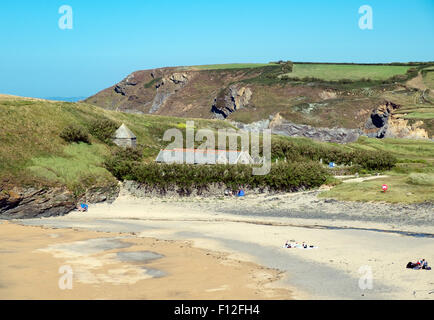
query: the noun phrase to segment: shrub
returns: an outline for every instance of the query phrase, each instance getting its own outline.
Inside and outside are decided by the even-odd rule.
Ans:
[[[101,141],[108,144],[112,145],[112,141],[111,139],[115,132],[118,127],[117,123],[107,118],[103,118],[105,119],[99,119],[93,120],[90,124],[90,133]]]
[[[293,70],[293,62],[289,61],[285,61],[287,62],[282,62],[281,65],[281,72],[285,74],[286,73],[291,73]]]
[[[88,133],[84,128],[74,125],[70,125],[66,127],[65,127],[60,134],[60,137],[66,141],[71,143],[74,142],[84,142],[90,144],[89,134]]]
[[[152,188],[156,188],[160,190],[164,191],[170,188],[177,187],[186,193],[190,193],[193,188],[202,190],[210,184],[217,183],[233,189],[241,187],[258,188],[267,188],[278,191],[294,191],[304,188],[311,188],[318,187],[328,180],[328,172],[317,163],[312,162],[294,163],[281,163],[273,165],[269,174],[261,176],[256,176],[252,175],[252,166],[248,165],[204,165],[143,163],[142,162],[123,160],[113,157],[106,162],[106,168],[110,171],[120,180],[134,180]]]
[[[361,166],[362,168],[370,170],[390,170],[396,165],[397,161],[396,157],[395,157],[389,153],[382,151],[368,151],[364,150],[364,151],[359,150],[357,151],[353,151],[350,158],[352,162]]]
[[[142,160],[143,156],[143,152],[138,148],[132,148],[129,147],[125,148],[115,148],[111,155],[104,163],[105,168],[111,172],[118,180],[130,180],[133,169]]]

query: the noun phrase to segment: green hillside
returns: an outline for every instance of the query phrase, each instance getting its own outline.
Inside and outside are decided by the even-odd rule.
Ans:
[[[164,145],[162,139],[165,130],[175,127],[182,128],[185,123],[186,119],[160,116],[137,115],[104,110],[98,107],[83,103],[71,103],[3,97],[0,100],[0,122],[2,126],[0,133],[0,185],[31,184],[46,185],[61,184],[78,193],[83,191],[86,187],[98,185],[99,186],[116,183],[111,174],[103,168],[102,163],[105,157],[110,154],[110,147],[91,135],[91,144],[80,143],[68,144],[59,136],[63,129],[71,124],[87,129],[92,121],[99,119],[110,119],[119,125],[125,123],[136,135],[139,143],[144,147],[146,157],[153,158]],[[195,126],[199,128],[205,127],[216,129],[230,126],[222,121],[195,119]]]
[[[0,122],[2,126],[0,133],[0,186],[4,191],[20,185],[30,185],[45,186],[62,185],[80,195],[88,188],[115,185],[117,181],[110,172],[105,169],[103,162],[116,148],[90,134],[90,143],[68,143],[60,137],[61,132],[71,124],[89,132],[93,121],[107,119],[119,125],[124,122],[137,136],[140,150],[144,151],[144,161],[152,162],[160,149],[169,143],[162,141],[163,133],[170,128],[185,129],[185,121],[188,119],[162,116],[130,114],[110,111],[85,103],[70,103],[2,96],[0,100]],[[389,139],[379,140],[362,137],[357,142],[345,145],[315,142],[305,138],[292,138],[273,136],[273,143],[280,141],[289,141],[299,146],[299,150],[321,151],[332,155],[338,150],[349,152],[356,150],[378,151],[390,153],[398,158],[398,165],[387,173],[390,177],[383,181],[395,186],[393,190],[404,190],[408,199],[399,196],[399,191],[391,201],[418,202],[427,200],[432,201],[432,187],[434,155],[434,142],[425,140]],[[362,183],[364,192],[360,194],[358,187],[351,184],[342,184],[323,195],[349,200],[387,200],[378,190],[378,182]],[[215,129],[232,127],[227,121],[194,119],[196,128],[207,128]],[[317,160],[314,156],[305,153],[306,160]],[[361,174],[373,172],[361,170]]]

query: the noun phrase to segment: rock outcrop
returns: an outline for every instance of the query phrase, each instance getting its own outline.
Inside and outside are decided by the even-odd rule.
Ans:
[[[324,142],[347,143],[356,141],[362,133],[361,130],[356,129],[334,128],[317,128],[307,125],[303,125],[297,124],[284,120],[280,121],[273,121],[269,124],[273,134],[278,134],[286,136],[297,137],[305,137]]]
[[[135,79],[135,73],[131,74],[130,75],[115,86],[114,89],[115,92],[124,96],[126,95],[128,90],[128,86],[136,86],[139,80]]]
[[[74,209],[76,205],[73,193],[63,188],[51,188],[47,189],[43,188],[21,188],[15,187],[9,191],[3,191],[0,195],[0,217],[4,219],[29,218],[55,216],[66,214]]]
[[[168,98],[182,88],[189,82],[190,76],[186,73],[174,73],[167,77],[162,78],[156,85],[157,92],[155,96],[153,101],[152,106],[149,111],[150,114],[154,113],[160,109],[160,108],[165,102]]]
[[[22,219],[55,216],[59,216],[67,214],[76,208],[77,203],[83,202],[87,203],[112,202],[116,199],[119,193],[119,186],[110,186],[112,187],[94,188],[90,189],[79,199],[70,191],[63,187],[40,188],[32,187],[14,187],[8,191],[4,190],[0,190],[0,219]]]
[[[231,86],[220,92],[218,96],[214,99],[214,103],[211,110],[214,114],[216,118],[224,119],[237,110],[241,109],[246,106],[249,102],[252,96],[252,92],[250,88],[237,85],[231,85]]]
[[[364,132],[368,137],[381,138],[399,138],[422,139],[429,139],[428,132],[422,128],[420,128],[424,123],[421,121],[417,121],[410,125],[408,120],[400,118],[394,115],[394,111],[398,110],[400,106],[391,102],[387,101],[372,111],[364,127]]]
[[[302,137],[311,138],[320,141],[326,142],[347,143],[356,141],[363,132],[357,129],[333,128],[317,128],[307,125],[296,124],[286,120],[278,113],[274,116],[271,116],[269,120],[264,120],[248,124],[244,124],[235,122],[233,124],[240,129],[252,132],[259,132],[265,129],[271,129],[272,134],[276,134],[293,137]]]

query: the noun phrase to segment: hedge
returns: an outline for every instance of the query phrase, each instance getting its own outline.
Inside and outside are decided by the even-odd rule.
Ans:
[[[241,187],[254,189],[255,188],[267,189],[278,191],[296,191],[302,189],[309,189],[321,186],[327,181],[329,175],[326,169],[318,163],[310,161],[298,163],[287,163],[283,162],[272,165],[270,173],[266,175],[252,175],[252,165],[225,165],[221,164],[209,165],[171,164],[143,163],[139,161],[116,159],[112,157],[105,162],[105,166],[118,180],[134,180],[147,186],[161,190],[167,190],[174,187],[178,187],[188,193],[193,189],[203,190],[210,184],[220,184],[235,190]]]

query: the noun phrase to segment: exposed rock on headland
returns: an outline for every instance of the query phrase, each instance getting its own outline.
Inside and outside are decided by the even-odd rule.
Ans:
[[[42,188],[30,187],[14,187],[10,190],[0,190],[0,219],[18,219],[44,217],[55,216],[59,216],[67,214],[76,208],[77,203],[83,202],[87,203],[112,202],[116,199],[119,193],[119,186],[110,186],[112,187],[94,188],[90,189],[82,196],[78,198],[70,191],[63,187],[46,187]]]
[[[232,85],[224,90],[222,90],[214,100],[214,103],[211,110],[214,114],[216,118],[227,118],[229,115],[237,110],[241,109],[248,104],[252,96],[252,92],[250,88],[236,85]]]

